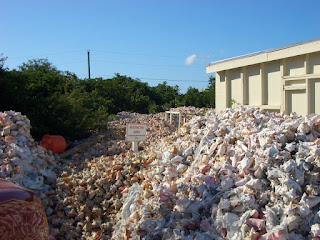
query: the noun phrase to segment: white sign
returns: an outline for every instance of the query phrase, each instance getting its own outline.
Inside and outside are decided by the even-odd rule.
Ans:
[[[146,130],[147,126],[142,124],[128,124],[126,127],[126,141],[145,141],[146,139]]]

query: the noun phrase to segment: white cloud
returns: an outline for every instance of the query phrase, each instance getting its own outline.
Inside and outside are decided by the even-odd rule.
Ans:
[[[220,54],[224,54],[225,52],[225,50],[224,49],[220,49],[219,52]]]
[[[185,63],[186,65],[190,65],[194,63],[197,57],[197,55],[195,54],[192,55],[186,58]]]

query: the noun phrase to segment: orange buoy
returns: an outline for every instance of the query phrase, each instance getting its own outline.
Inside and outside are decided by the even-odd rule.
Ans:
[[[58,153],[65,151],[66,147],[66,142],[64,138],[64,137],[57,135],[44,135],[42,138],[41,142],[41,146],[46,149],[49,150],[51,150],[53,154]]]

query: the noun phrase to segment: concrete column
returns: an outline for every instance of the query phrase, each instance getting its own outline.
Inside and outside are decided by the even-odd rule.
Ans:
[[[244,67],[243,68],[242,66],[240,75],[241,81],[241,90],[240,88],[241,94],[241,98],[240,103],[243,107],[244,103],[244,75],[243,71]]]
[[[216,86],[215,101],[216,107],[215,105],[216,111],[218,111],[225,110],[227,106],[226,105],[226,97],[225,92],[226,94],[225,76],[225,72],[223,71],[221,72],[216,72]]]
[[[280,69],[281,81],[281,85],[282,89],[281,90],[282,92],[281,97],[280,112],[286,111],[284,112],[287,113],[286,108],[286,93],[284,89],[285,85],[285,81],[283,77],[286,76],[286,67],[287,69],[286,59],[282,59],[280,62]]]
[[[310,90],[310,79],[307,78],[305,81],[306,81],[306,102],[307,112],[308,116],[310,114],[312,110],[311,109],[311,97],[310,95],[312,94]],[[305,73],[308,74],[310,73],[310,54],[306,54],[305,57],[304,66],[305,64]]]
[[[310,72],[310,54],[306,54],[305,57],[304,65],[305,67],[305,74],[309,74]]]
[[[312,113],[312,108],[311,110],[313,102],[311,102],[311,95],[312,93],[310,87],[311,89],[310,83],[311,81],[308,77],[306,80],[306,100],[307,106],[306,104],[307,109],[307,113],[308,115]]]
[[[226,70],[226,106],[227,108],[231,107],[231,90],[230,75],[230,71],[228,70]]]
[[[265,63],[261,63],[260,68],[261,84],[261,105],[265,105],[267,104],[266,87],[265,70]]]
[[[242,76],[243,94],[243,105],[248,105],[248,90],[247,73],[247,67],[245,66],[243,67],[242,68],[242,74],[241,78]]]

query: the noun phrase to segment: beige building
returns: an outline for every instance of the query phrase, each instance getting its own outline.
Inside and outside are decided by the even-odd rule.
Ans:
[[[247,106],[260,107],[270,111],[280,112],[285,111],[286,113],[295,112],[301,115],[306,115],[312,113],[320,114],[320,38],[312,40],[298,43],[279,48],[259,52],[232,58],[210,63],[206,68],[207,73],[216,73],[216,109],[220,111],[237,104]]]

